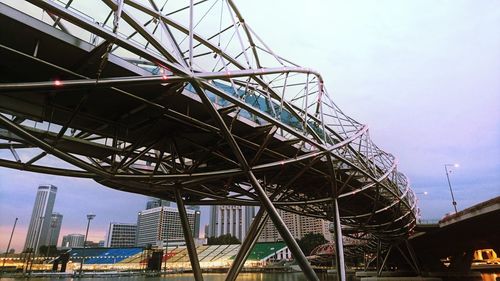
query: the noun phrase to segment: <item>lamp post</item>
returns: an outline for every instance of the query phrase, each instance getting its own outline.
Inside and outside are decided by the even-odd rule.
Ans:
[[[82,271],[85,257],[85,250],[86,246],[85,243],[87,239],[90,223],[90,221],[97,215],[93,214],[87,214],[88,223],[87,224],[86,232],[84,240],[84,245],[82,253],[82,260],[80,264],[80,268],[79,273],[80,271],[80,276],[82,275]]]
[[[10,237],[5,255],[2,266],[2,272],[3,272],[8,253],[10,249],[10,247],[14,232],[18,219],[16,216],[15,220]]]
[[[415,197],[416,199],[417,204],[419,207],[419,201],[420,197],[419,197],[420,195],[425,196],[426,196],[430,193],[426,191],[421,191],[423,192],[414,192],[415,195],[419,195]],[[417,208],[417,211],[418,223],[421,223],[422,221],[421,216],[421,210],[418,206]]]
[[[455,200],[451,184],[450,180],[449,175],[448,167],[453,167],[458,168],[459,166],[459,164],[444,164],[444,166],[446,174],[449,187],[452,199],[452,204],[454,208],[456,214],[458,212],[457,209],[457,203]]]

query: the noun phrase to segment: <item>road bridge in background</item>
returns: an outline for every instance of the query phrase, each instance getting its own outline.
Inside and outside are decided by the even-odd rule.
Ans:
[[[417,224],[416,232],[409,240],[415,251],[419,259],[423,271],[439,271],[466,272],[470,271],[473,258],[474,251],[482,249],[493,249],[497,254],[500,253],[500,197],[497,197],[463,210],[454,214],[448,215],[435,224]],[[442,260],[448,259],[449,266],[444,268]]]

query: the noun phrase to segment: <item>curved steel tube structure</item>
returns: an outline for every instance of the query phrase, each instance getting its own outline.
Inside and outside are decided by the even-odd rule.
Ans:
[[[231,0],[171,1],[106,0],[85,2],[28,0],[13,2],[14,8],[1,4],[2,35],[0,45],[0,166],[48,174],[88,178],[115,189],[175,200],[179,190],[186,204],[218,204],[267,206],[305,215],[333,220],[332,201],[337,199],[342,226],[388,241],[407,237],[415,225],[417,212],[415,196],[406,177],[398,171],[395,157],[378,148],[370,139],[368,128],[344,114],[331,99],[319,73],[295,64],[279,56],[266,45],[245,21]]]

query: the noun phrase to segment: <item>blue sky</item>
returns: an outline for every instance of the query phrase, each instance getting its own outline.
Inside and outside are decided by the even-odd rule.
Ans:
[[[428,196],[419,196],[423,218],[439,218],[453,209],[443,164],[459,162],[461,166],[450,174],[459,210],[500,194],[500,32],[500,5],[496,0],[464,1],[327,1],[312,0],[292,3],[284,1],[235,1],[246,21],[276,53],[301,65],[320,71],[325,79],[326,86],[333,99],[345,113],[362,123],[368,124],[371,136],[377,145],[396,156],[399,161],[399,170],[406,174],[417,192],[428,192]],[[54,210],[64,215],[62,234],[85,232],[85,213],[93,212],[97,215],[91,226],[90,240],[103,240],[109,222],[135,222],[137,213],[145,206],[145,196],[121,192],[100,186],[92,181],[43,175],[0,168],[0,251],[5,249],[14,218],[20,217],[13,247],[18,250],[22,248],[38,184],[55,184],[59,189]],[[203,208],[202,222],[207,223],[208,209]]]

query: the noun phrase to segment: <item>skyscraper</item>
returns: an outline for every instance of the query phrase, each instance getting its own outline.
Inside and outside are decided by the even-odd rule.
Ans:
[[[110,223],[108,231],[106,243],[107,247],[134,247],[135,245],[137,226],[136,224],[124,223]]]
[[[211,206],[210,213],[209,230],[208,237],[218,237],[222,235],[229,234],[236,237],[242,242],[245,237],[253,218],[255,215],[255,208],[252,206],[239,206],[226,205],[222,206]]]
[[[50,228],[48,238],[48,243],[46,243],[50,246],[57,246],[57,244],[59,237],[62,223],[63,215],[58,213],[52,213],[51,218]]]
[[[201,212],[198,207],[198,209],[189,209],[194,211],[194,225],[193,236],[194,238],[198,238],[200,237],[199,232],[200,232],[201,216]]]
[[[50,185],[40,185],[38,189],[32,213],[24,248],[24,251],[33,250],[37,253],[39,247],[48,244],[48,236],[51,222],[51,218],[55,200],[57,189],[57,187]]]
[[[136,246],[145,246],[148,244],[157,245],[166,241],[175,241],[184,240],[184,237],[179,214],[177,208],[163,206],[155,208],[141,211],[138,215],[137,230],[137,235]],[[199,236],[194,232],[200,230],[195,228],[195,223],[199,218],[199,211],[195,211],[190,209],[186,209],[189,224],[195,238]]]

